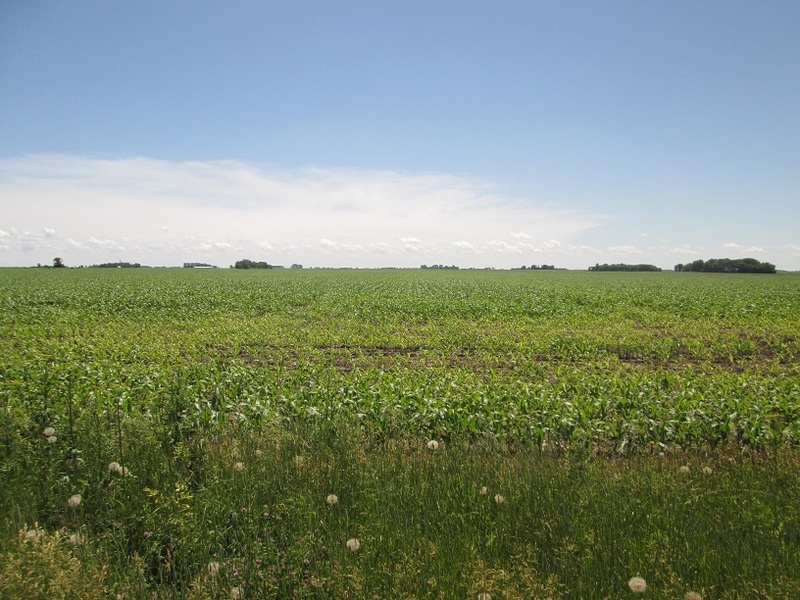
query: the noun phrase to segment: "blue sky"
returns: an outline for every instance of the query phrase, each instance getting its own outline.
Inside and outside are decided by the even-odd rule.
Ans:
[[[752,256],[789,270],[800,266],[800,2],[633,2],[438,1],[152,2],[6,0],[0,4],[0,266],[24,266],[63,257],[68,266],[122,260],[162,266],[200,260],[226,266],[241,258],[311,266],[415,266],[438,263],[504,268],[536,264],[582,269],[599,262],[651,263],[665,268],[700,258]]]

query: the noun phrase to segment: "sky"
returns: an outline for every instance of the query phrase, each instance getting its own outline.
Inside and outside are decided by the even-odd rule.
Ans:
[[[413,0],[377,2],[370,0],[217,1],[3,0],[0,4],[0,267],[50,264],[59,256],[68,267],[123,261],[164,267],[199,261],[226,267],[241,259],[319,267],[415,267],[434,264],[504,268],[545,264],[582,270],[597,263],[646,263],[665,268],[699,259],[752,257],[787,270],[800,270],[800,5],[797,1],[661,1]]]

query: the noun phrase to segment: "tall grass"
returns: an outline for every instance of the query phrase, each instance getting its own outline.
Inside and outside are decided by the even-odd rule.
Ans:
[[[36,443],[26,478],[6,473],[3,504],[13,517],[4,519],[3,563],[0,590],[9,597],[18,590],[41,590],[79,580],[75,565],[90,569],[93,597],[122,594],[127,598],[162,596],[221,597],[238,588],[249,597],[340,597],[477,598],[480,593],[505,598],[590,598],[625,597],[630,577],[644,577],[650,598],[677,598],[692,590],[708,598],[795,597],[800,593],[800,515],[797,510],[800,481],[796,452],[777,450],[746,455],[731,450],[597,459],[564,452],[514,448],[499,443],[439,442],[436,448],[423,438],[406,437],[377,442],[358,428],[327,432],[233,425],[219,429],[215,434],[169,445],[162,429],[133,421],[126,426],[127,475],[88,460],[79,467],[78,488],[50,442]],[[5,466],[23,463],[29,454],[6,455]],[[80,492],[81,504],[71,507],[69,498]],[[348,549],[348,539],[360,542],[357,550]]]

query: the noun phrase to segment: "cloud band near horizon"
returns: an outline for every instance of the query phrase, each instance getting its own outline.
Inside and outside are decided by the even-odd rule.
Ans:
[[[143,157],[108,159],[61,155],[36,155],[0,159],[0,266],[27,266],[61,257],[70,265],[123,261],[166,266],[199,261],[226,266],[241,258],[324,267],[414,267],[423,264],[456,264],[463,267],[509,267],[546,263],[567,268],[585,268],[594,262],[687,260],[705,250],[701,245],[663,243],[645,248],[621,242],[594,247],[584,239],[615,218],[552,205],[545,199],[517,197],[502,193],[489,183],[443,173],[409,173],[314,167],[283,169],[233,161],[169,161]],[[761,247],[730,242],[719,250],[763,252]],[[785,250],[800,255],[796,246]]]
[[[580,251],[572,242],[590,229],[600,226],[607,217],[554,208],[497,193],[488,184],[446,174],[311,168],[288,170],[229,161],[199,161],[173,162],[148,158],[100,159],[58,155],[43,155],[0,160],[0,204],[4,207],[0,235],[0,259],[7,266],[47,261],[50,254],[59,253],[75,263],[89,264],[119,260],[173,264],[195,260],[227,261],[235,257],[298,262],[321,266],[416,266],[425,262],[469,262],[474,265],[499,266],[506,258],[519,265],[543,253]]]

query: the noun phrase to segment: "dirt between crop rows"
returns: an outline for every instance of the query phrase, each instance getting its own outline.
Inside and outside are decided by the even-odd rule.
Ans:
[[[329,365],[344,373],[359,369],[396,369],[465,368],[477,371],[509,371],[540,363],[586,366],[593,363],[603,365],[616,364],[653,369],[678,370],[703,368],[732,372],[755,371],[778,367],[796,372],[800,366],[798,362],[787,358],[781,359],[773,348],[757,346],[757,351],[739,355],[702,357],[681,346],[666,356],[650,354],[626,346],[611,346],[591,353],[535,352],[530,354],[508,353],[472,348],[447,349],[421,346],[396,346],[320,345],[309,347],[264,345],[255,347],[242,347],[235,358],[249,364],[278,365],[288,368],[313,364]]]

